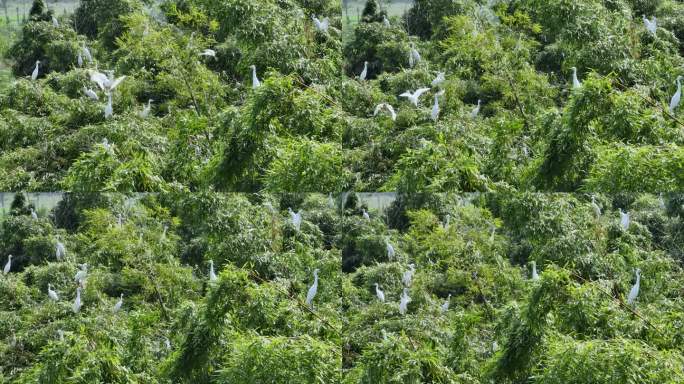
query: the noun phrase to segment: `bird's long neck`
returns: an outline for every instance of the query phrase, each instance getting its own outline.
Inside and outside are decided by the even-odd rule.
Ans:
[[[677,80],[677,84],[678,92],[681,92],[681,79],[678,78]]]
[[[640,275],[641,274],[637,273],[636,285],[639,286],[640,284]]]

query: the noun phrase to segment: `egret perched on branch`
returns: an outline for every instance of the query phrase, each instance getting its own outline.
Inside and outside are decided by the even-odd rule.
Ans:
[[[677,91],[676,92],[672,97],[670,102],[669,109],[670,114],[674,114],[675,109],[679,106],[681,99],[682,90],[681,85],[682,76],[678,76],[676,80],[677,87]]]
[[[363,81],[366,80],[368,72],[368,61],[364,61],[364,67],[359,77],[359,80]]]
[[[396,121],[396,117],[397,117],[396,113],[394,109],[390,104],[386,103],[381,103],[376,106],[373,116],[376,116],[382,109],[386,109],[390,114],[392,121]]]
[[[402,280],[403,284],[407,287],[411,286],[413,276],[415,271],[415,265],[412,263],[407,266],[409,266],[409,270],[408,270],[403,273]]]
[[[79,271],[75,274],[74,279],[79,285],[83,286],[85,285],[85,281],[87,277],[87,268],[88,266],[85,262],[84,264],[80,264],[79,263],[80,267]]]
[[[52,23],[54,27],[58,28],[59,26],[59,22],[57,18],[53,16],[52,17]]]
[[[444,83],[445,79],[445,72],[438,72],[436,77],[431,83],[432,87],[436,87],[440,86]]]
[[[632,305],[636,299],[639,293],[640,285],[640,275],[641,271],[638,267],[636,270],[635,268],[636,281],[634,285],[632,287],[630,291],[627,299],[627,303],[628,305]]]
[[[139,116],[144,119],[146,119],[149,115],[151,111],[151,103],[154,101],[151,99],[149,99],[146,105],[140,113]]]
[[[89,70],[90,78],[91,81],[96,83],[100,89],[106,92],[106,93],[110,93],[119,86],[126,77],[125,75],[114,79],[114,71],[108,71],[108,76],[102,73],[95,70]]]
[[[38,219],[38,218],[37,214],[33,208],[31,208],[30,211],[31,216],[34,220]]]
[[[438,98],[444,94],[444,91],[440,91],[435,94],[434,99],[434,104],[431,113],[431,119],[436,122],[439,116],[440,110],[438,99]]]
[[[79,52],[77,56],[77,63],[78,67],[82,67],[83,65],[83,58],[81,53]]]
[[[113,312],[116,313],[121,309],[123,302],[123,293],[121,293],[120,296],[119,300],[117,301],[112,309]]]
[[[31,76],[31,80],[34,81],[38,78],[39,74],[39,67],[41,62],[40,61],[36,61],[34,70],[33,71]]]
[[[450,302],[451,295],[450,293],[445,301],[441,306],[441,312],[444,313],[448,311]]]
[[[10,272],[11,268],[12,254],[8,255],[8,260],[5,265],[3,270],[3,274],[6,275]]]
[[[85,95],[93,101],[99,101],[99,97],[98,97],[97,93],[92,90],[85,87],[83,87],[83,91]]]
[[[74,313],[78,313],[80,310],[82,306],[81,297],[81,288],[79,287],[77,287],[77,294],[74,302],[72,306],[72,309]]]
[[[420,96],[431,89],[427,88],[420,88],[415,91],[415,92],[411,93],[410,91],[407,91],[398,96],[402,97],[406,97],[415,107],[418,107],[419,99]]]
[[[536,262],[535,261],[531,261],[532,269],[531,278],[533,281],[537,281],[539,280],[539,276],[537,270]]]
[[[472,110],[470,114],[470,118],[475,119],[479,114],[481,109],[481,105],[482,101],[479,99],[478,98],[478,103],[476,107]]]
[[[414,44],[412,42],[411,47],[409,54],[409,66],[412,68],[416,65],[421,61],[421,57],[419,53],[415,48]]]
[[[630,222],[630,216],[629,212],[626,213],[621,210],[623,209],[619,209],[620,217],[621,218],[620,223],[622,230],[625,231],[629,228]]]
[[[198,54],[201,56],[207,57],[211,57],[215,58],[216,56],[216,51],[211,49],[206,49],[202,52]]]
[[[111,93],[108,93],[107,96],[108,97],[108,101],[104,108],[104,113],[105,119],[108,119],[112,117],[113,116],[113,112],[112,97]]]
[[[313,309],[313,300],[317,292],[318,288],[318,277],[319,269],[315,269],[314,272],[314,282],[310,288],[309,288],[306,299],[306,304]]]
[[[592,196],[591,203],[591,205],[597,218],[601,216],[601,209],[597,203],[595,202],[595,198],[596,197]]]
[[[577,69],[576,67],[572,67],[573,74],[572,77],[573,85],[573,89],[577,89],[581,88],[581,83],[579,80],[577,76]]]
[[[642,19],[644,24],[646,28],[651,34],[655,36],[657,31],[657,20],[655,16],[653,16],[651,20],[649,20],[644,16],[646,15],[642,15]]]
[[[55,301],[55,302],[59,300],[59,298],[58,294],[54,289],[53,291],[52,286],[49,282],[48,287],[48,295],[51,300]]]
[[[363,218],[369,221],[370,221],[370,217],[368,213],[365,209],[362,209],[362,212]]]
[[[251,65],[250,67],[252,70],[252,88],[254,89],[258,88],[261,84],[257,76],[256,67],[255,65]]]
[[[65,247],[63,243],[59,241],[58,240],[55,249],[55,255],[57,260],[62,260],[66,255],[66,251]]]
[[[296,213],[290,208],[288,208],[288,211],[291,217],[291,222],[298,232],[300,230],[302,218],[301,215],[301,210]]]
[[[373,284],[375,285],[376,295],[379,300],[384,303],[385,301],[385,296],[383,291],[379,289],[379,284],[377,283]]]
[[[312,16],[312,19],[317,30],[324,33],[327,33],[329,28],[329,19],[330,18],[326,17],[322,20],[319,20],[316,16]]]
[[[388,240],[385,240],[386,246],[387,256],[388,260],[390,260],[394,259],[395,255],[395,251],[393,246],[392,246]]]
[[[402,315],[406,314],[408,304],[411,300],[408,294],[408,288],[404,288],[403,291],[401,298],[400,296],[400,301],[399,310]]]
[[[210,269],[209,270],[209,279],[212,283],[213,282],[217,280],[217,277],[215,273],[214,268],[213,260],[209,260]]]
[[[391,24],[389,20],[386,16],[383,15],[383,25],[388,28],[392,25]]]

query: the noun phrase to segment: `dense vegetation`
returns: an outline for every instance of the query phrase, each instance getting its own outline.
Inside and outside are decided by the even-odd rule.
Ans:
[[[340,221],[324,196],[259,196],[195,194],[126,197],[122,195],[66,195],[55,209],[32,219],[31,208],[19,194],[9,215],[0,219],[0,254],[13,255],[10,273],[0,277],[0,382],[5,383],[194,383],[340,382],[340,254],[337,245],[341,237]],[[79,284],[74,280],[81,263],[88,263],[87,274],[81,293],[82,307],[76,314],[72,308]],[[315,269],[320,269],[320,284],[311,309],[304,302]],[[286,210],[289,206],[304,213],[300,229],[294,227]],[[210,260],[214,263],[217,281],[209,281]],[[48,298],[48,283],[59,296],[59,302]],[[60,258],[56,253],[57,244],[62,243],[67,254]],[[112,311],[121,294],[124,302],[119,312]]]
[[[486,2],[417,0],[403,17],[389,17],[374,1],[364,8],[360,23],[350,25],[343,45],[341,3],[331,0],[242,1],[166,0],[159,8],[140,0],[82,1],[72,17],[58,16],[55,24],[49,10],[35,13],[6,55],[18,80],[0,96],[0,190],[157,191],[217,189],[227,191],[480,191],[676,191],[683,186],[681,163],[684,123],[667,108],[684,64],[684,4],[671,0],[645,1],[625,0],[503,0]],[[84,96],[83,87],[97,89],[88,72],[96,67],[126,78],[113,93],[113,117],[105,119],[106,96],[100,91],[98,103]],[[428,86],[416,108],[401,93]],[[398,113],[395,121],[384,111],[373,117],[377,104],[388,102]],[[79,67],[77,58],[85,45],[95,59]],[[656,34],[647,30],[641,16],[658,18]],[[430,117],[437,90],[442,90],[436,122]],[[261,86],[253,90],[250,65],[255,65]],[[312,18],[329,19],[329,29],[319,30]],[[42,66],[36,82],[28,80],[38,59]],[[576,67],[581,87],[573,90],[571,67]],[[145,119],[138,116],[151,98],[151,112]],[[442,84],[431,86],[438,72],[446,72]],[[420,56],[411,68],[409,57],[413,48]],[[104,152],[100,144],[106,137],[113,151]],[[480,99],[483,105],[475,118],[469,117]],[[205,49],[215,50],[215,56],[200,56]],[[358,79],[366,61],[366,80]]]

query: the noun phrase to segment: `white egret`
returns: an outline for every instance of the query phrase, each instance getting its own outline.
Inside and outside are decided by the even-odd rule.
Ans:
[[[445,79],[445,72],[438,72],[436,77],[431,83],[432,87],[438,87],[442,85],[444,83]]]
[[[77,287],[77,294],[74,302],[72,306],[72,309],[74,313],[78,313],[80,310],[82,306],[81,297],[81,288],[79,287]]]
[[[577,68],[575,67],[573,67],[571,68],[573,73],[572,77],[573,85],[573,89],[577,89],[581,88],[581,83],[578,78],[577,73]]]
[[[58,28],[59,26],[59,22],[57,18],[53,16],[52,17],[52,23],[54,27]]]
[[[412,263],[407,266],[409,266],[409,270],[405,271],[403,274],[402,279],[402,283],[407,287],[411,286],[413,276],[415,271],[415,265]]]
[[[591,203],[591,205],[597,218],[601,216],[601,209],[597,203],[595,202],[595,198],[596,197],[592,196]]]
[[[206,49],[202,52],[198,54],[201,56],[207,57],[211,57],[215,58],[216,56],[216,51],[211,49]]]
[[[643,16],[642,14],[642,19],[645,26],[648,32],[655,36],[657,31],[657,20],[655,16],[653,16],[651,20],[647,19],[644,14]]]
[[[50,284],[48,284],[48,295],[50,299],[56,302],[57,301],[59,301],[59,297],[57,292],[56,291],[52,289],[52,285]]]
[[[531,261],[532,268],[531,279],[534,281],[538,281],[540,277],[539,276],[537,270],[536,262],[535,261]]]
[[[373,284],[375,285],[376,295],[378,299],[379,300],[384,303],[385,301],[385,296],[383,291],[379,289],[379,284],[377,283]]]
[[[288,208],[288,211],[291,217],[291,222],[298,232],[300,230],[302,218],[301,215],[301,210],[296,213],[290,208]]]
[[[78,67],[82,67],[83,65],[83,58],[81,53],[79,52],[77,56],[77,61]]]
[[[12,254],[8,255],[8,260],[5,265],[3,270],[3,274],[6,275],[10,272],[11,268]]]
[[[420,96],[424,93],[430,90],[429,88],[420,88],[415,91],[415,92],[411,93],[410,91],[407,91],[398,96],[402,97],[406,97],[415,107],[418,107],[419,99]]]
[[[115,313],[119,312],[122,306],[123,302],[123,293],[121,293],[120,296],[119,300],[116,302],[112,310]]]
[[[406,313],[408,304],[411,300],[408,294],[408,288],[404,288],[403,291],[402,295],[400,299],[399,312],[403,315]]]
[[[421,61],[421,57],[419,53],[415,48],[414,44],[411,44],[411,48],[409,54],[409,66],[412,68],[416,65]]]
[[[447,298],[443,304],[441,306],[441,312],[444,313],[448,311],[450,303],[451,294],[449,294]]]
[[[217,276],[215,273],[214,269],[214,265],[213,260],[209,260],[210,269],[209,270],[209,279],[212,283],[213,282],[217,280]]]
[[[104,74],[95,70],[89,70],[90,80],[96,83],[100,89],[108,93],[110,93],[119,86],[126,77],[127,76],[122,76],[115,79],[113,71],[107,71],[109,75]]]
[[[38,219],[38,215],[37,214],[33,208],[32,209],[31,207],[30,212],[32,219]]]
[[[436,122],[439,116],[440,110],[438,99],[438,98],[444,94],[444,91],[440,91],[435,94],[434,99],[434,104],[431,113],[431,119]]]
[[[391,24],[389,20],[386,16],[383,16],[383,25],[388,28],[392,25]]]
[[[445,230],[450,228],[450,219],[451,218],[450,214],[447,214],[445,218],[445,221],[443,226]]]
[[[666,209],[666,205],[664,199],[661,192],[660,192],[658,200],[659,204],[659,208],[663,210],[665,210]]]
[[[306,304],[312,308],[313,310],[313,300],[317,292],[318,288],[318,277],[319,269],[315,269],[314,272],[314,282],[310,288],[309,288],[306,299]]]
[[[626,231],[629,227],[631,221],[629,212],[623,212],[622,209],[619,209],[620,217],[620,224],[623,231]]]
[[[63,260],[66,255],[66,251],[65,246],[61,241],[57,241],[55,248],[55,255],[57,260]]]
[[[83,54],[83,55],[89,63],[90,64],[92,64],[93,60],[92,54],[87,46],[83,45],[81,50]]]
[[[676,92],[672,97],[670,102],[669,109],[670,114],[674,114],[675,109],[679,106],[681,99],[682,90],[681,85],[682,76],[678,76],[676,80],[677,87],[677,91]]]
[[[330,18],[326,17],[322,20],[319,20],[316,16],[312,16],[312,19],[317,30],[324,33],[327,33],[329,28],[329,19]]]
[[[40,61],[36,61],[34,70],[33,71],[31,77],[32,81],[34,81],[38,78],[39,72]]]
[[[395,255],[395,251],[393,246],[392,246],[388,240],[385,240],[386,246],[387,256],[388,260],[390,260],[394,259]]]
[[[146,119],[149,115],[151,111],[151,103],[155,100],[149,99],[147,103],[139,115],[141,118]]]
[[[256,66],[255,65],[251,65],[250,67],[252,70],[252,88],[254,89],[258,88],[261,84],[257,76]]]
[[[368,61],[364,61],[364,67],[359,77],[359,80],[363,81],[366,80],[368,72]]]
[[[84,94],[89,98],[94,101],[99,101],[99,98],[96,92],[95,92],[91,89],[84,87],[83,90]]]
[[[627,302],[628,305],[632,305],[636,299],[639,293],[640,285],[640,275],[641,271],[638,267],[636,270],[635,268],[636,281],[634,285],[632,287],[628,295]]]
[[[478,103],[476,107],[472,110],[470,114],[470,118],[475,119],[479,114],[481,109],[481,105],[482,101],[479,99],[478,98]]]
[[[499,346],[497,342],[498,341],[493,341],[492,346],[492,352],[495,353],[499,350]]]
[[[368,213],[365,209],[362,209],[362,212],[363,218],[369,221],[370,221],[370,217]]]
[[[107,94],[108,98],[108,101],[104,108],[104,113],[105,119],[108,119],[112,117],[113,116],[113,112],[112,97],[111,93],[109,93]]]
[[[390,114],[392,121],[396,121],[396,117],[397,117],[396,113],[394,109],[390,104],[386,103],[381,103],[376,106],[373,116],[376,116],[382,109],[386,109]]]
[[[80,264],[80,268],[78,272],[75,274],[74,279],[79,285],[84,286],[87,276],[87,268],[88,266],[85,262],[84,264]]]
[[[328,207],[330,208],[334,208],[335,206],[334,200],[332,194],[333,193],[329,193],[328,198]]]

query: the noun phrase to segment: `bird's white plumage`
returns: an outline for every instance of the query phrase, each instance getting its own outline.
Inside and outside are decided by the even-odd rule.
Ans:
[[[82,306],[81,297],[81,288],[79,287],[77,287],[77,293],[76,297],[72,306],[72,310],[74,313],[78,313],[80,310]]]
[[[362,209],[362,212],[363,218],[369,221],[370,221],[370,217],[368,213],[365,209]]]
[[[34,220],[38,219],[38,218],[37,214],[33,208],[31,208],[30,211],[31,216]]]
[[[87,269],[88,265],[86,264],[81,264],[80,266],[80,270],[75,274],[74,279],[79,285],[83,286],[85,285],[85,281],[87,277]]]
[[[115,313],[119,312],[122,306],[123,302],[123,292],[120,296],[119,300],[117,301],[112,309],[113,312]]]
[[[642,19],[646,28],[648,32],[655,36],[657,32],[657,20],[655,16],[653,16],[651,20],[647,19],[643,14]]]
[[[637,268],[635,271],[636,278],[636,282],[635,283],[632,287],[629,293],[627,301],[627,305],[633,305],[639,293],[640,285],[640,269]]]
[[[478,99],[478,103],[476,107],[471,111],[470,116],[470,117],[474,119],[475,118],[479,115],[481,109],[481,105],[482,101]]]
[[[434,97],[434,102],[433,107],[431,111],[431,119],[436,122],[439,117],[440,110],[438,98],[445,93],[443,92],[445,91],[441,91],[437,93],[436,93]]]
[[[679,106],[681,99],[682,89],[681,84],[682,76],[678,76],[676,80],[677,88],[677,90],[673,96],[672,96],[669,107],[669,113],[674,114],[675,109]]]
[[[440,86],[444,83],[445,79],[445,72],[438,72],[436,77],[431,83],[432,87],[436,87]]]
[[[359,77],[360,80],[362,81],[366,80],[368,72],[368,63],[366,60],[364,63],[364,67]]]
[[[573,89],[577,89],[581,88],[581,83],[578,78],[577,73],[577,69],[576,67],[572,67],[572,71],[573,73],[572,77],[573,85]]]
[[[629,228],[631,220],[630,221],[630,216],[629,212],[623,212],[622,209],[619,209],[620,217],[620,224],[623,231],[625,231]]]
[[[213,282],[217,280],[217,276],[215,273],[214,269],[214,265],[213,260],[209,260],[210,267],[209,272],[209,279],[212,283]]]
[[[57,260],[61,260],[65,258],[66,254],[66,251],[65,246],[61,241],[57,241],[55,248],[55,256]]]
[[[31,77],[32,81],[34,81],[38,78],[39,74],[39,71],[40,61],[36,61],[34,70],[33,71]]]
[[[319,269],[315,269],[314,272],[314,282],[307,292],[306,303],[306,304],[312,308],[313,308],[313,300],[316,294],[317,294],[318,286],[318,277]]]
[[[601,209],[597,203],[596,204],[595,198],[596,197],[592,196],[591,205],[595,215],[597,218],[601,216]]]
[[[327,33],[329,28],[329,19],[330,18],[326,17],[322,20],[319,20],[316,16],[312,16],[312,19],[317,30],[324,33]]]
[[[376,106],[373,116],[377,116],[381,111],[381,110],[386,109],[390,114],[391,119],[396,122],[396,117],[397,117],[396,113],[394,109],[390,104],[386,103],[381,103]]]
[[[383,291],[379,289],[379,285],[380,284],[376,283],[375,284],[376,295],[378,299],[379,300],[384,303],[385,301],[385,296]]]
[[[301,227],[302,216],[301,215],[301,210],[296,213],[290,208],[288,208],[288,212],[289,212],[291,218],[291,222],[297,231],[299,231]]]
[[[48,284],[48,296],[51,300],[56,301],[60,300],[59,299],[58,293],[54,290],[52,289],[52,285],[50,284]]]
[[[531,278],[534,282],[535,281],[539,280],[539,276],[537,270],[536,262],[535,261],[531,261],[532,269]]]
[[[254,89],[258,88],[261,84],[260,79],[259,81],[257,74],[256,67],[255,65],[251,65],[250,67],[252,70],[252,88]]]
[[[91,89],[84,87],[83,90],[84,94],[89,98],[94,101],[99,101],[99,97],[96,92],[95,92]]]
[[[441,306],[441,310],[443,313],[448,311],[450,302],[451,294],[449,294],[447,298],[443,304]]]
[[[415,265],[411,263],[410,265],[409,263],[409,269],[403,273],[402,278],[402,283],[407,287],[411,286],[413,276],[415,271]]]
[[[407,91],[398,96],[402,97],[406,97],[415,107],[418,107],[419,99],[421,95],[430,90],[429,88],[420,88],[415,91],[415,92],[411,93],[410,91]]]
[[[199,53],[200,56],[209,57],[216,57],[216,51],[212,49],[205,49],[203,52]]]
[[[111,93],[108,93],[107,96],[108,97],[108,101],[104,108],[104,115],[107,120],[113,116],[113,110],[112,97]]]
[[[386,248],[388,261],[394,259],[395,255],[395,251],[394,248],[391,243],[387,240],[386,241]]]
[[[151,111],[151,105],[153,101],[152,99],[149,99],[147,103],[142,110],[139,115],[141,118],[146,119],[149,115]]]
[[[399,309],[401,314],[404,315],[407,311],[407,306],[408,304],[411,300],[408,294],[408,288],[404,288],[403,291],[402,295],[400,298],[400,302]]]
[[[8,255],[8,259],[5,265],[3,270],[3,274],[6,275],[10,272],[11,268],[12,260],[12,255]]]

